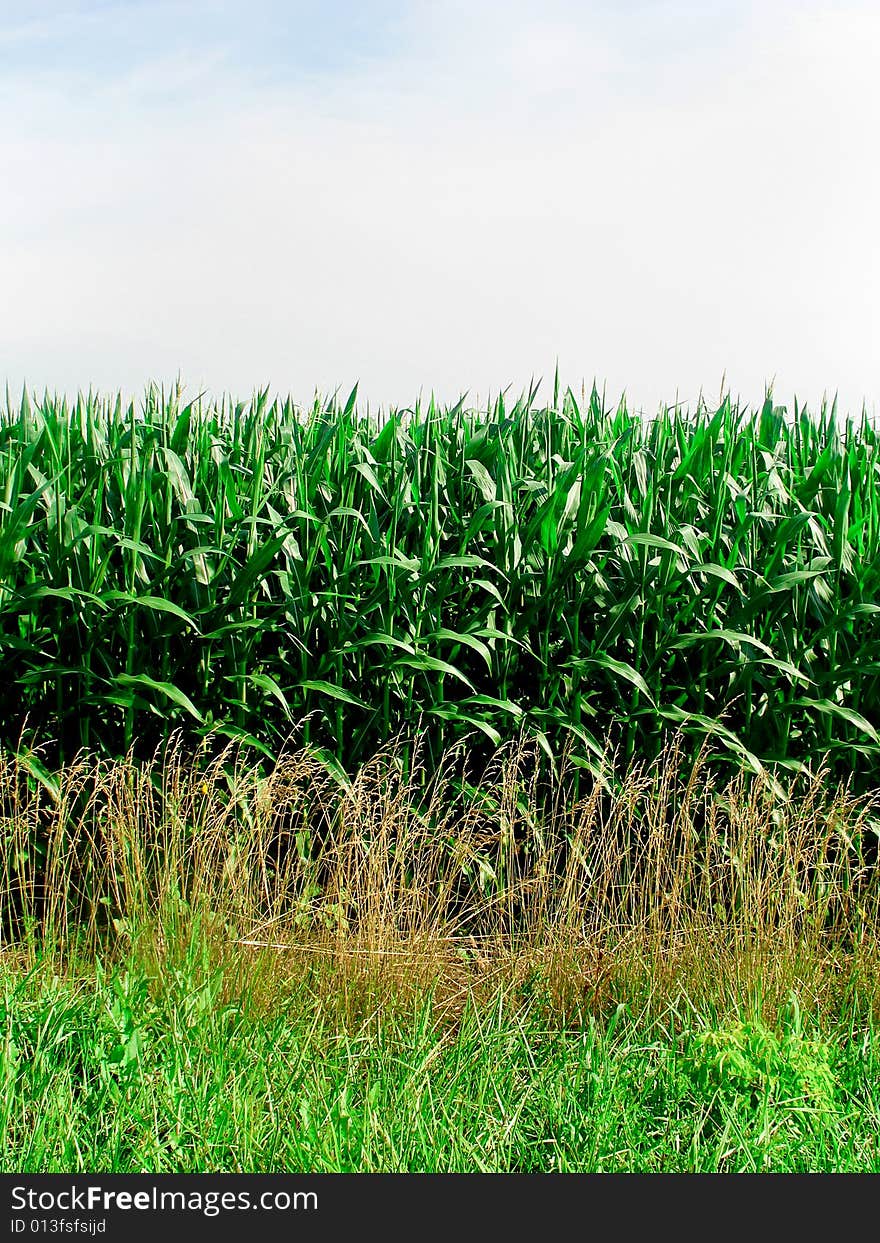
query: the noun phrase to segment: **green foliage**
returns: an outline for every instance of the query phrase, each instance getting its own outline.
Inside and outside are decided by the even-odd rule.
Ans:
[[[420,1171],[425,1172],[716,1171],[880,1171],[876,1139],[880,1116],[880,1046],[871,1028],[856,1028],[852,1016],[825,1017],[822,1041],[803,1039],[794,1029],[778,1038],[753,1021],[727,1024],[711,1033],[669,1030],[668,1016],[634,1018],[622,1004],[612,1018],[555,1024],[537,1004],[524,1008],[499,997],[463,1008],[454,1021],[426,995],[405,1006],[366,1007],[367,1015],[332,1018],[334,979],[310,976],[315,992],[273,980],[274,1006],[265,1011],[223,971],[208,969],[194,957],[153,977],[123,966],[75,982],[45,974],[0,977],[0,1163],[4,1172]],[[837,1047],[838,1078],[831,1082],[829,1046]],[[754,1090],[763,1092],[760,1110],[749,1105]]]
[[[151,753],[177,728],[194,741],[212,731],[276,753],[293,729],[351,770],[393,734],[420,730],[430,759],[468,732],[479,756],[524,729],[554,757],[567,742],[591,765],[610,732],[628,759],[656,754],[666,730],[682,727],[697,745],[709,735],[737,766],[798,765],[828,754],[837,773],[869,784],[880,752],[880,527],[878,434],[868,420],[842,424],[833,408],[786,417],[769,395],[755,417],[725,399],[717,410],[665,410],[653,421],[565,391],[547,408],[530,392],[511,405],[501,396],[485,412],[417,406],[378,418],[331,398],[305,412],[262,391],[249,403],[192,401],[152,388],[140,409],[96,397],[23,399],[0,422],[0,744],[56,740],[54,758],[66,759],[83,746],[108,756]]]
[[[836,1085],[831,1065],[831,1051],[828,1044],[803,1036],[798,1015],[793,1025],[788,1025],[780,1036],[757,1018],[743,1020],[699,1034],[696,1038],[688,1062],[688,1069],[695,1083],[703,1092],[732,1097],[755,1108],[761,1103],[808,1105],[827,1110],[833,1103]]]

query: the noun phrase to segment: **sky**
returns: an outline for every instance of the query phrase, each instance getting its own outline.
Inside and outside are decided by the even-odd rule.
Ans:
[[[315,393],[352,388],[374,407],[407,406],[433,392],[443,402],[523,389],[534,376],[548,393],[555,367],[574,390],[593,384],[651,414],[664,402],[715,401],[723,388],[754,406],[770,383],[778,401],[817,404],[825,393],[853,413],[880,409],[880,242],[878,238],[880,5],[874,0],[504,0],[174,0],[0,0],[0,385],[72,393],[90,388],[138,395],[149,380],[244,397],[264,386],[307,404]]]

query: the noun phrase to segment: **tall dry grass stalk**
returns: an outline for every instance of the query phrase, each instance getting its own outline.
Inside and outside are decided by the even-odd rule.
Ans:
[[[854,978],[873,988],[880,888],[864,848],[877,823],[877,799],[830,791],[822,773],[794,779],[784,791],[746,773],[722,788],[714,785],[703,755],[694,765],[674,743],[658,762],[614,774],[612,757],[575,800],[566,769],[551,791],[537,789],[533,756],[523,745],[502,752],[479,790],[467,786],[464,750],[450,751],[430,781],[403,780],[393,746],[378,754],[344,787],[307,751],[286,755],[265,776],[237,761],[232,749],[205,765],[175,745],[150,766],[82,758],[57,773],[57,798],[12,759],[0,760],[0,893],[4,941],[27,957],[77,960],[86,955],[135,952],[165,964],[198,933],[213,950],[272,980],[282,971],[350,992],[369,984],[383,996],[429,986],[451,1002],[502,983],[550,997],[570,1011],[599,1007],[640,986],[665,996],[677,991],[718,1001],[754,989],[783,997],[794,984],[819,994]]]

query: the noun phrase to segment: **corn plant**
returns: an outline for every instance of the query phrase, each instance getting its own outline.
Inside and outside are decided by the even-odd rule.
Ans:
[[[242,741],[273,756],[292,732],[350,770],[399,732],[416,732],[435,758],[466,733],[474,734],[474,755],[488,757],[501,742],[525,732],[554,760],[566,744],[583,766],[598,762],[610,737],[627,761],[657,755],[671,728],[723,748],[734,766],[798,768],[827,757],[833,771],[870,786],[880,747],[880,527],[878,435],[868,419],[841,421],[834,407],[787,412],[767,397],[754,414],[725,398],[717,409],[664,409],[653,421],[605,403],[596,390],[579,398],[556,383],[550,404],[540,405],[534,388],[512,403],[502,394],[484,410],[421,404],[375,417],[348,400],[317,399],[307,411],[261,391],[250,402],[216,401],[150,388],[141,404],[96,396],[7,399],[0,430],[0,739],[6,749],[38,740],[58,762],[85,748],[100,755],[149,754],[175,731]]]

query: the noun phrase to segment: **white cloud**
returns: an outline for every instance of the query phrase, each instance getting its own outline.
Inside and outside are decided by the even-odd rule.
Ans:
[[[264,382],[306,400],[313,389],[360,382],[371,401],[410,403],[421,387],[449,397],[550,376],[557,355],[566,381],[597,378],[649,409],[663,399],[717,391],[722,374],[751,401],[774,374],[780,396],[816,397],[836,387],[851,408],[880,393],[876,297],[880,275],[874,208],[880,181],[870,150],[880,113],[871,75],[880,47],[880,21],[870,5],[727,4],[724,22],[706,23],[704,6],[636,5],[622,17],[609,9],[519,4],[412,5],[389,31],[388,55],[370,53],[341,74],[267,73],[210,41],[186,56],[180,48],[83,82],[82,69],[0,81],[0,161],[7,190],[0,198],[0,372],[54,388],[127,387],[182,373],[189,386],[245,392]]]

